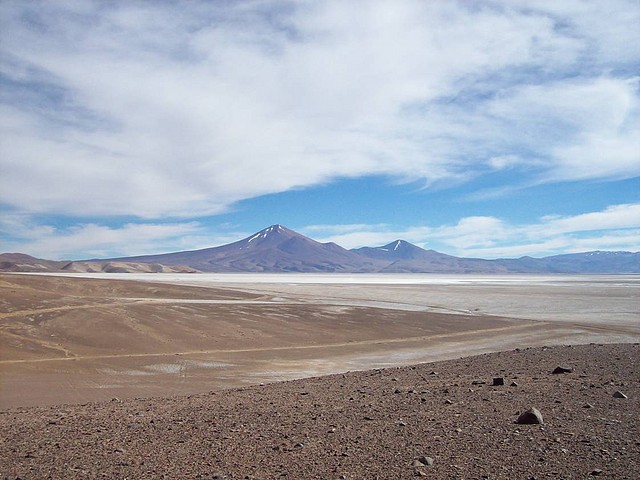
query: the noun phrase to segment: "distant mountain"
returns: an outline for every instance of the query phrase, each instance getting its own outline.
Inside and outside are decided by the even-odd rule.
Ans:
[[[534,259],[530,257],[524,257],[539,265],[545,272],[553,273],[640,273],[640,252],[612,251],[592,251],[590,252],[558,255],[546,257],[539,259]]]
[[[379,247],[364,247],[352,250],[361,255],[388,263],[379,271],[386,273],[455,273],[486,272],[491,264],[484,260],[475,261],[470,259],[465,265],[461,265],[460,258],[448,255],[432,250],[426,250],[403,240],[397,240],[386,245]]]
[[[426,250],[403,240],[397,240],[386,245],[379,247],[363,247],[352,251],[368,257],[388,262],[380,271],[382,273],[509,273],[509,268],[495,261],[470,258],[461,258],[441,253],[434,250]]]
[[[168,265],[180,264],[191,266],[203,272],[368,272],[377,271],[382,266],[380,263],[343,248],[334,243],[320,243],[280,225],[272,225],[244,239],[227,245],[199,250],[147,256],[122,258],[117,261],[158,262]]]
[[[97,272],[110,273],[193,273],[198,271],[190,267],[182,266],[168,266],[156,263],[115,262],[113,261],[54,261],[39,259],[25,254],[17,253],[5,253],[0,255],[0,271],[9,272],[74,272],[78,273],[82,272],[89,273]]]
[[[348,250],[334,243],[321,243],[280,225],[272,225],[246,238],[230,244],[200,250],[141,256],[68,262],[43,260],[17,253],[0,254],[0,271],[44,272],[49,271],[88,272],[326,272],[363,273],[496,273],[560,273],[575,274],[598,273],[640,273],[640,252],[609,252],[599,251],[551,256],[542,258],[524,257],[513,259],[488,260],[475,258],[462,258],[444,254],[433,250],[426,250],[403,240],[397,240],[381,247],[366,247]]]
[[[166,265],[158,263],[136,262],[100,261],[75,261],[66,263],[60,270],[64,272],[89,273],[96,273],[100,272],[107,273],[197,273],[198,270],[188,266],[180,265]]]
[[[388,244],[380,247],[364,247],[351,250],[357,253],[372,258],[388,261],[424,259],[429,260],[438,257],[450,257],[450,256],[431,250],[426,250],[403,240],[396,240]]]
[[[62,268],[67,262],[51,261],[37,258],[21,253],[2,253],[0,256],[0,271],[9,272],[41,272],[54,271]]]

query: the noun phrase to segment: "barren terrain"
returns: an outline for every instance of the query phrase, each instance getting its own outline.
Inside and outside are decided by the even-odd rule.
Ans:
[[[297,276],[254,277],[190,275],[104,276],[97,278],[7,274],[0,276],[0,407],[61,404],[123,398],[185,394],[340,372],[416,363],[526,346],[597,342],[632,342],[640,340],[638,289],[637,277],[554,278],[486,279],[438,277],[436,282],[419,283],[421,277],[384,277],[386,285],[363,277],[344,283],[346,278]]]
[[[602,478],[633,479],[640,468],[639,394],[640,378],[638,277],[448,277],[240,276],[172,275],[79,277],[5,274],[0,279],[0,479],[77,478],[303,479],[474,478],[481,479]],[[516,425],[518,415],[533,405],[543,414],[543,425]],[[551,374],[556,365],[568,368],[568,373]]]
[[[400,479],[422,477],[437,479],[583,479],[587,478],[636,479],[640,469],[639,386],[639,345],[621,344],[525,349],[416,366],[348,373],[196,395],[17,409],[0,410],[0,470],[4,479],[56,478],[219,479]],[[542,413],[544,425],[516,425],[517,415],[533,405]],[[570,373],[551,374],[557,365],[573,369]],[[492,386],[494,376],[504,379],[504,385]],[[615,398],[615,391],[621,391],[629,398]]]

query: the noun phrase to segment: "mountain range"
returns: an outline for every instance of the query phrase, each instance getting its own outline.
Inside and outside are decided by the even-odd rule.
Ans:
[[[39,259],[24,254],[14,253],[0,254],[0,271],[122,272],[160,273],[165,272],[314,272],[357,273],[495,273],[563,273],[572,274],[595,273],[640,273],[640,252],[621,252],[599,251],[551,256],[542,258],[527,257],[490,260],[475,258],[462,258],[424,249],[403,240],[396,240],[381,247],[365,247],[349,250],[334,243],[321,243],[280,225],[272,225],[244,239],[225,245],[200,250],[108,259],[96,259],[80,261],[54,261]]]

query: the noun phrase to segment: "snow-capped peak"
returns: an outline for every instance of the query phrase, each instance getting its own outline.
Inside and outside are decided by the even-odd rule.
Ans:
[[[255,240],[260,239],[265,239],[272,234],[285,233],[286,229],[281,224],[276,224],[268,227],[255,234],[247,239],[245,243],[250,243]]]

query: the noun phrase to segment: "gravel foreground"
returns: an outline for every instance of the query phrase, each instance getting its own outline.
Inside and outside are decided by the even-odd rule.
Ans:
[[[0,411],[0,475],[2,479],[124,478],[207,479],[397,479],[421,477],[444,479],[638,478],[640,470],[640,432],[639,423],[640,347],[637,343],[525,349],[407,367],[349,373],[183,397],[144,399]],[[543,415],[543,425],[516,424],[517,416],[533,406]],[[572,369],[567,373],[551,373],[558,366]],[[504,378],[504,385],[493,385],[494,378]],[[618,391],[628,398],[614,397]]]

